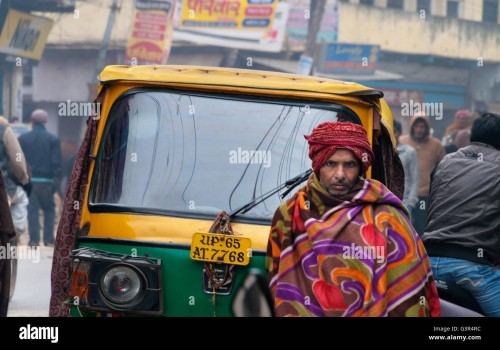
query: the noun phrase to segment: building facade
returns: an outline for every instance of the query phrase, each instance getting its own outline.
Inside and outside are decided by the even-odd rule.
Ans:
[[[407,126],[407,120],[402,118],[403,104],[410,101],[442,104],[444,118],[434,118],[432,122],[437,137],[451,123],[456,110],[462,108],[495,110],[500,102],[500,9],[497,0],[328,0],[328,5],[330,29],[335,31],[334,35],[324,34],[317,45],[316,60],[320,59],[322,40],[335,40],[340,43],[378,47],[378,52],[375,73],[358,75],[324,73],[317,69],[314,73],[343,80],[352,80],[383,90],[395,116]],[[97,82],[98,57],[114,0],[101,0],[96,2],[76,1],[71,12],[42,14],[54,21],[41,61],[28,62],[16,79],[23,83],[22,91],[2,92],[3,99],[16,94],[22,96],[22,103],[12,100],[11,105],[23,105],[25,121],[33,108],[44,107],[55,117],[50,122],[50,128],[58,132],[70,150],[77,147],[87,116],[58,116],[58,105],[67,101],[87,102],[95,98],[88,87]],[[293,50],[291,44],[292,28],[288,28],[288,38],[281,52],[269,53],[195,43],[177,39],[175,30],[168,64],[185,64],[223,66],[297,72],[301,52]],[[134,2],[118,0],[110,38],[107,43],[104,64],[131,64],[123,59],[133,21]],[[310,4],[309,0],[287,0],[290,6],[290,14],[300,15]],[[301,24],[289,17],[289,23]],[[333,8],[337,17],[330,15]]]

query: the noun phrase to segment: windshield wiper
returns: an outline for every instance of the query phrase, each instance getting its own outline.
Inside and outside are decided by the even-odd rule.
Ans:
[[[286,188],[286,191],[280,196],[283,198],[289,193],[297,186],[309,178],[310,174],[312,173],[312,169],[309,169],[301,174],[287,181],[276,188],[254,199],[248,203],[241,207],[235,210],[228,214],[231,218],[239,214],[243,214],[249,211],[256,206],[277,193],[282,190]]]

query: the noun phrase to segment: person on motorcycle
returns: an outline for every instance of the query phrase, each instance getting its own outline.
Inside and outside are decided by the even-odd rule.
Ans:
[[[432,176],[429,198],[428,224],[422,239],[427,250],[438,289],[443,288],[441,292],[458,295],[465,292],[472,296],[486,316],[500,316],[500,134],[500,115],[487,113],[474,121],[471,132],[470,145],[446,156],[439,164]]]

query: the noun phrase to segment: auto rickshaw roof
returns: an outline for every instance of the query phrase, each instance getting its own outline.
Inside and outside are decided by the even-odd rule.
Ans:
[[[250,88],[295,91],[357,97],[363,100],[374,102],[383,96],[383,92],[352,82],[347,82],[320,77],[264,71],[228,68],[195,66],[169,65],[142,65],[136,66],[112,65],[106,67],[101,73],[99,77],[101,84],[117,81],[134,82],[149,82],[153,84],[164,83],[228,87],[241,87]]]

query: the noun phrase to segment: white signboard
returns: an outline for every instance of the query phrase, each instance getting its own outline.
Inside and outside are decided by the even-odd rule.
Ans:
[[[210,29],[201,28],[185,29],[178,26],[180,16],[179,12],[183,6],[177,6],[174,31],[173,36],[173,41],[186,41],[205,45],[209,45],[249,50],[272,52],[280,52],[282,48],[286,33],[289,5],[285,3],[281,2],[277,4],[276,13],[271,30],[230,30],[208,28]]]

